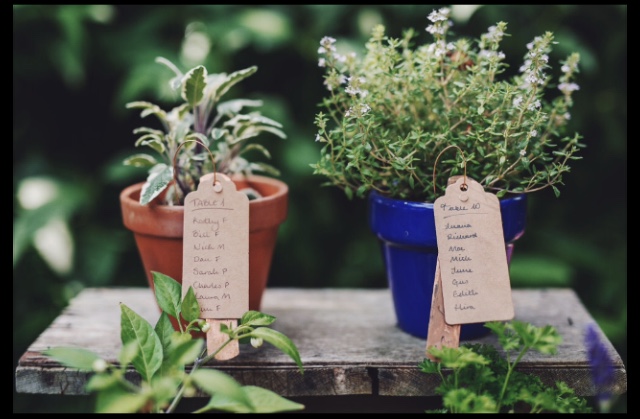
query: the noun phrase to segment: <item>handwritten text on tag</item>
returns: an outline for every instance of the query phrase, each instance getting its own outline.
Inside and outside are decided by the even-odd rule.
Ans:
[[[234,183],[224,175],[217,173],[215,187],[213,183],[213,173],[202,177],[197,190],[188,194],[184,203],[183,274],[182,292],[184,296],[191,285],[201,308],[201,317],[209,319],[228,319],[239,318],[248,310],[249,282],[249,201],[245,193],[237,191]]]
[[[460,177],[455,183],[447,187],[445,195],[437,199],[434,204],[435,221],[446,320],[447,324],[460,324],[509,320],[514,318],[514,312],[499,201],[495,195],[484,191],[482,185],[470,178]],[[466,180],[467,190],[463,191],[461,187]]]

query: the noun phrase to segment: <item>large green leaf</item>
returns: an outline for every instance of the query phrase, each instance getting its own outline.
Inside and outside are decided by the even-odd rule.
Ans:
[[[94,362],[101,359],[98,355],[91,351],[79,348],[65,347],[54,347],[41,352],[45,355],[53,358],[65,366],[78,369],[84,371],[92,371]]]
[[[240,320],[240,324],[254,327],[259,326],[267,326],[276,321],[276,317],[253,310],[248,310],[250,311],[245,312]]]
[[[169,356],[171,352],[172,342],[172,335],[176,333],[171,323],[171,321],[167,313],[163,311],[161,314],[159,319],[154,328],[155,333],[158,337],[162,347],[163,353],[163,360],[160,368],[158,371],[158,375],[165,375],[170,368],[169,361]]]
[[[224,81],[219,85],[215,92],[215,97],[213,101],[218,102],[221,97],[232,87],[236,84],[245,79],[253,74],[257,71],[257,66],[253,66],[248,68],[234,72],[228,75]]]
[[[182,315],[184,319],[188,322],[198,319],[200,316],[200,306],[195,295],[194,289],[190,285],[183,300],[181,305]]]
[[[161,154],[165,152],[165,146],[163,140],[163,135],[151,134],[145,134],[137,139],[134,144],[136,147],[143,146],[147,146],[151,148],[157,152]]]
[[[121,339],[124,346],[133,341],[138,345],[138,354],[133,358],[132,363],[135,368],[141,375],[143,379],[149,381],[155,372],[160,368],[163,357],[162,345],[157,334],[148,322],[123,303],[121,303]]]
[[[198,387],[211,396],[219,394],[233,401],[243,405],[248,408],[252,408],[250,402],[239,383],[229,375],[221,371],[213,369],[198,369],[190,375]]]
[[[301,374],[304,371],[302,362],[297,348],[293,342],[285,335],[275,330],[265,327],[261,327],[255,329],[245,337],[254,337],[261,338],[291,357],[297,365]]]
[[[116,374],[106,373],[99,373],[91,376],[89,380],[86,385],[86,389],[91,392],[98,391],[104,391],[113,387],[122,386],[122,384],[119,380],[119,378]]]
[[[168,362],[169,365],[179,367],[192,363],[200,356],[203,351],[203,344],[204,340],[200,339],[190,339],[177,345],[171,350]]]
[[[218,410],[235,413],[272,413],[303,410],[305,406],[301,404],[289,400],[271,391],[261,387],[253,386],[244,386],[242,390],[250,401],[252,408],[236,401],[219,394],[214,395],[206,406],[206,410]]]
[[[140,198],[140,204],[145,205],[152,201],[156,197],[164,190],[166,189],[173,179],[173,168],[163,163],[161,163],[152,168],[146,181],[142,188]]]
[[[114,386],[98,392],[96,400],[96,413],[135,413],[140,411],[146,404],[148,400],[148,395],[137,393],[131,393],[127,391],[120,386]]]
[[[136,342],[130,342],[122,346],[118,356],[118,360],[121,366],[125,367],[132,362],[134,358],[138,355],[139,348]]]
[[[271,154],[270,153],[265,147],[260,144],[254,143],[250,144],[243,148],[244,149],[240,152],[240,156],[241,155],[252,150],[256,150],[260,152],[267,158],[271,158]]]
[[[259,107],[263,105],[263,102],[260,100],[236,99],[220,103],[217,107],[217,112],[220,114],[226,114],[224,115],[232,116],[238,113],[245,107]]]
[[[158,163],[154,157],[143,153],[139,153],[141,154],[136,154],[129,157],[124,160],[122,164],[137,167],[152,167]]]
[[[181,286],[177,281],[165,274],[158,272],[152,271],[155,295],[157,301],[162,311],[163,311],[177,319],[178,319],[181,311],[181,294],[182,290]]]
[[[191,107],[197,106],[202,100],[204,96],[204,91],[207,84],[206,80],[207,72],[204,66],[200,65],[192,69],[186,73],[182,80],[182,86],[181,95],[184,100],[189,103]]]
[[[127,108],[136,108],[143,109],[139,117],[143,118],[149,115],[156,115],[161,122],[167,122],[167,116],[166,112],[156,105],[152,103],[144,101],[136,101],[125,104]]]

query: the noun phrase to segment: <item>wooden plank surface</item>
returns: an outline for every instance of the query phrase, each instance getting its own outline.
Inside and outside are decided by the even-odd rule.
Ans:
[[[273,390],[286,397],[342,395],[431,396],[438,383],[438,376],[421,373],[416,366],[424,357],[425,340],[411,336],[397,328],[389,289],[307,289],[267,288],[261,311],[278,317],[273,327],[290,337],[298,347],[305,369],[305,375],[299,374],[292,360],[267,343],[258,349],[242,344],[239,357],[209,365],[228,372],[242,383],[261,386]],[[154,324],[160,315],[149,288],[91,288],[83,290],[50,326],[33,343],[22,357],[16,370],[16,390],[21,393],[64,394],[76,395],[85,394],[84,386],[90,374],[66,369],[40,353],[44,349],[57,346],[73,346],[95,351],[107,360],[115,362],[120,346],[120,301]],[[594,320],[571,289],[515,290],[513,292],[516,318],[540,326],[550,324],[557,328],[563,339],[557,354],[549,356],[531,352],[521,361],[519,370],[538,374],[547,385],[561,379],[583,396],[594,395],[583,339],[584,327]],[[615,393],[625,393],[627,389],[626,369],[611,343],[604,338],[613,358],[616,377]],[[472,342],[496,343],[492,334]],[[133,369],[129,376],[136,377]]]

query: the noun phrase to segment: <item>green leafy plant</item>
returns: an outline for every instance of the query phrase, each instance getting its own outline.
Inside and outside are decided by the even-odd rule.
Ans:
[[[280,123],[262,115],[258,111],[244,112],[245,108],[256,108],[262,106],[262,101],[246,99],[221,100],[231,88],[257,71],[256,66],[230,73],[209,74],[204,66],[199,65],[183,73],[169,60],[158,56],[156,61],[167,66],[176,74],[169,82],[172,88],[179,91],[182,102],[168,112],[151,102],[137,101],[126,104],[128,108],[142,109],[141,118],[153,115],[160,121],[162,129],[143,127],[135,129],[134,133],[140,135],[134,145],[150,147],[156,156],[144,153],[134,154],[123,161],[125,165],[149,168],[149,175],[141,191],[140,202],[144,206],[166,190],[163,200],[167,204],[183,205],[185,195],[196,189],[201,175],[214,171],[208,148],[212,152],[216,172],[229,175],[240,174],[248,175],[257,170],[277,176],[280,171],[263,162],[249,162],[244,156],[249,150],[256,150],[269,159],[271,155],[264,146],[248,141],[260,134],[267,132],[286,139]],[[251,191],[250,198],[255,197],[256,191]]]
[[[192,287],[181,299],[181,286],[175,280],[161,273],[153,272],[156,301],[162,310],[158,322],[153,326],[129,307],[121,303],[121,336],[122,344],[117,363],[110,363],[91,351],[82,348],[58,347],[45,350],[43,354],[51,357],[67,367],[94,373],[87,383],[87,390],[97,393],[96,413],[173,413],[184,395],[194,395],[199,391],[209,396],[209,401],[197,413],[213,410],[242,413],[268,413],[300,410],[305,407],[264,388],[250,385],[244,386],[222,371],[211,368],[204,368],[226,345],[235,340],[259,347],[265,340],[292,358],[302,375],[304,369],[297,347],[287,336],[269,327],[277,318],[257,311],[248,311],[241,318],[238,326],[233,328],[221,327],[221,331],[229,336],[228,340],[212,353],[208,354],[204,338],[194,337],[193,332],[207,332],[210,327],[206,321],[199,318],[200,308]],[[171,317],[185,320],[177,332],[172,326]],[[130,363],[139,375],[139,380],[132,377],[127,373]]]
[[[549,56],[554,42],[553,32],[546,32],[529,43],[520,72],[512,77],[503,77],[507,66],[500,44],[506,34],[507,23],[500,21],[477,39],[461,38],[453,41],[448,38],[451,23],[448,8],[442,8],[428,15],[431,24],[425,29],[434,36],[431,43],[417,44],[415,29],[406,30],[400,39],[386,35],[384,26],[378,24],[373,30],[364,55],[338,52],[335,38],[325,37],[320,41],[318,65],[324,69],[324,83],[330,94],[319,103],[321,110],[315,115],[316,141],[323,144],[319,161],[312,165],[315,174],[328,178],[327,184],[342,188],[350,199],[373,190],[393,198],[431,202],[444,191],[449,176],[462,175],[465,165],[467,175],[501,196],[507,193],[527,193],[551,187],[557,195],[564,175],[582,147],[580,134],[565,136],[573,103],[572,94],[580,87],[572,81],[578,71],[579,55],[574,52],[562,62],[559,80],[550,76]],[[465,153],[442,161],[435,183],[438,192],[434,193],[434,165],[438,153],[451,144],[457,146]]]
[[[554,354],[562,339],[553,326],[536,327],[528,323],[514,320],[510,322],[489,322],[485,324],[496,335],[506,357],[502,357],[494,346],[485,344],[466,344],[456,348],[445,347],[441,348],[431,347],[428,352],[440,362],[435,362],[426,358],[418,365],[422,372],[440,375],[441,383],[435,391],[442,396],[443,408],[440,412],[459,413],[487,413],[524,412],[537,413],[548,412],[571,413],[586,413],[592,411],[584,398],[577,397],[569,386],[559,380],[554,387],[547,386],[536,376],[516,371],[516,367],[525,354],[531,350],[546,354]]]

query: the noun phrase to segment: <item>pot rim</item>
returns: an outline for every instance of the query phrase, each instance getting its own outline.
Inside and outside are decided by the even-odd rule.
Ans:
[[[138,182],[124,188],[119,195],[124,226],[135,233],[176,238],[182,237],[183,230],[184,205],[166,205],[153,201],[147,205],[141,205],[137,199],[132,198],[133,193],[139,192],[145,182]],[[231,177],[234,180],[244,180],[251,186],[257,184],[269,185],[276,188],[276,192],[270,195],[255,199],[250,201],[249,209],[250,215],[250,232],[276,227],[285,221],[288,210],[288,185],[281,180],[265,176],[252,175]],[[154,223],[145,223],[144,219],[154,218]]]
[[[434,204],[429,202],[411,201],[387,197],[372,190],[368,198],[368,222],[370,229],[380,240],[399,246],[406,246],[420,248],[437,248],[437,243],[434,214]],[[527,204],[528,200],[526,194],[521,194],[500,199],[500,205],[505,243],[510,243],[522,236],[526,227]]]

